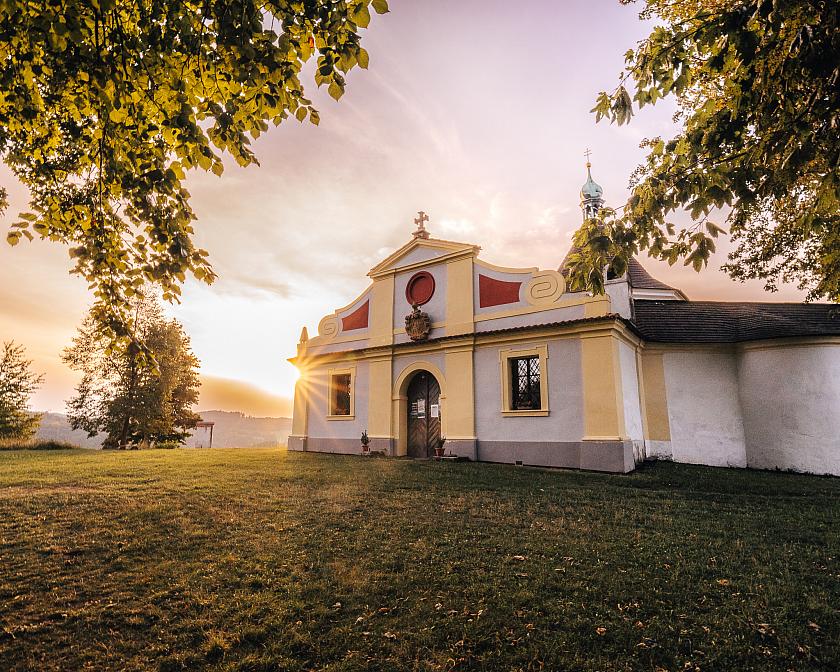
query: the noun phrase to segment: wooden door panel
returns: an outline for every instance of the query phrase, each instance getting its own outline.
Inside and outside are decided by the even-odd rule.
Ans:
[[[441,435],[440,387],[437,380],[433,376],[429,376],[428,397],[427,447],[429,456],[434,455],[434,450],[437,446]],[[435,414],[433,406],[436,407],[437,411]]]
[[[432,457],[440,435],[441,420],[440,415],[440,388],[437,380],[427,372],[419,372],[410,382],[407,393],[408,415],[408,456],[413,457]],[[433,413],[437,413],[437,417],[433,417]]]

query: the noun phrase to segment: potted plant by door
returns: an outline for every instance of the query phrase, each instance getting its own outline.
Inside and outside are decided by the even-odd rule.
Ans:
[[[362,455],[370,455],[370,440],[366,431],[366,430],[362,433],[361,437]]]
[[[446,440],[446,437],[440,437],[435,448],[435,459],[439,460],[443,457],[444,453],[444,444]]]

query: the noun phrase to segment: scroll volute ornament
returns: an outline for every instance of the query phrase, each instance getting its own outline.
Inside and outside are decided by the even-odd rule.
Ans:
[[[427,339],[431,330],[431,319],[428,314],[420,310],[417,304],[412,304],[412,312],[405,317],[405,326],[406,332],[412,341],[421,341]]]

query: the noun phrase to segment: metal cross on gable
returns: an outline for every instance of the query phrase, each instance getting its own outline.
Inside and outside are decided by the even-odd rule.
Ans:
[[[586,148],[584,155],[585,155],[587,160],[587,164],[589,164],[590,163],[591,151],[589,148]]]

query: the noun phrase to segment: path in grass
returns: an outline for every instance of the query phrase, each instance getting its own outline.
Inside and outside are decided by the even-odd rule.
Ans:
[[[837,670],[840,666],[840,479],[656,464],[628,476],[537,470],[482,464],[447,464],[250,450],[0,453],[0,669],[5,670],[488,670]]]

